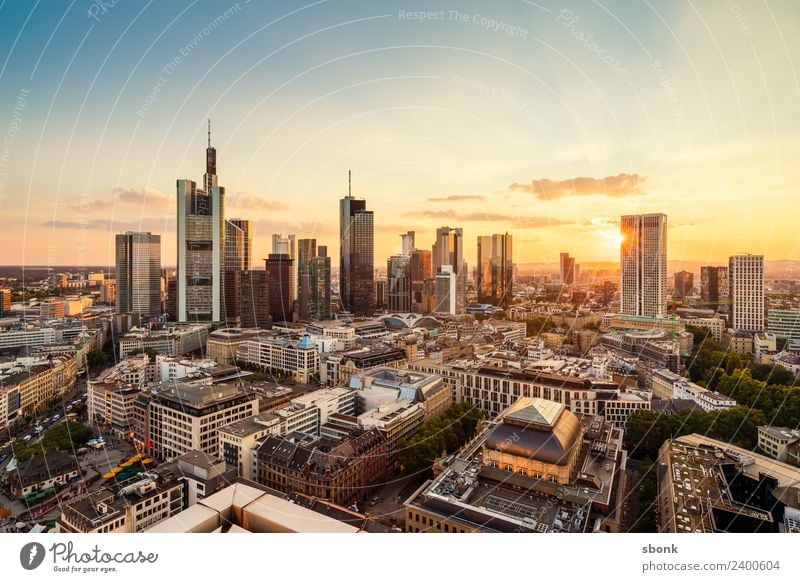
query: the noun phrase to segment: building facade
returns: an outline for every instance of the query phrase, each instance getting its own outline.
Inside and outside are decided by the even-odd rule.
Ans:
[[[343,310],[356,315],[372,315],[374,303],[374,212],[366,210],[366,200],[356,199],[350,194],[340,200],[340,299]]]
[[[755,332],[765,331],[764,255],[736,255],[730,257],[728,270],[730,302],[729,313],[729,325],[734,331]]]
[[[403,313],[410,312],[411,308],[410,269],[410,257],[405,255],[396,255],[387,258],[387,307],[388,311]]]
[[[507,233],[478,237],[477,258],[478,263],[477,270],[478,277],[476,282],[478,299],[479,303],[487,303],[492,305],[506,307],[510,305],[513,295],[513,270],[512,235]]]
[[[667,287],[667,216],[663,214],[623,215],[620,223],[622,239],[621,249],[620,292],[620,311],[625,314],[655,317],[664,317],[666,313]]]
[[[161,270],[160,247],[161,237],[147,232],[128,232],[124,234],[116,234],[115,304],[118,313],[135,313],[141,317],[154,318],[161,314]]]

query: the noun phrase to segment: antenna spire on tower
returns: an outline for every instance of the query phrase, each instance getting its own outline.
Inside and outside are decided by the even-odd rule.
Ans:
[[[208,148],[211,148],[211,126],[210,117],[208,120]]]
[[[351,170],[348,170],[348,196],[350,196],[352,195],[351,190]]]

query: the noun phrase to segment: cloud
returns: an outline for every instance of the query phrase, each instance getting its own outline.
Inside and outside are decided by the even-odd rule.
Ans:
[[[620,173],[615,176],[607,176],[603,178],[579,177],[563,180],[539,179],[527,184],[514,182],[509,187],[513,192],[518,190],[532,194],[542,200],[552,200],[570,196],[580,196],[599,195],[615,198],[645,194],[642,186],[647,179],[645,175]]]
[[[511,214],[480,212],[464,213],[459,213],[451,210],[447,211],[438,211],[424,210],[404,213],[406,217],[414,218],[450,220],[464,222],[502,222],[511,223],[520,228],[536,228],[572,224],[572,221],[564,221],[554,218],[533,216],[529,217]]]
[[[263,210],[286,211],[290,209],[289,205],[285,203],[267,199],[257,194],[246,191],[238,191],[232,196],[226,197],[226,205],[237,208],[249,210]]]
[[[483,201],[485,196],[477,195],[450,195],[445,197],[433,197],[426,199],[426,202],[449,202],[472,201]]]
[[[76,220],[72,221],[66,220],[51,220],[43,223],[44,227],[53,229],[74,230],[102,230],[118,232],[122,232],[130,230],[135,231],[146,231],[154,234],[158,234],[165,231],[174,231],[176,221],[171,217],[167,219],[163,217],[144,217],[140,220],[130,220],[130,221],[95,218],[86,220]]]
[[[171,203],[172,199],[162,192],[153,188],[123,188],[119,187],[114,189],[114,195],[116,200],[122,203],[137,204],[145,204],[149,206],[153,205],[158,206],[167,206]]]

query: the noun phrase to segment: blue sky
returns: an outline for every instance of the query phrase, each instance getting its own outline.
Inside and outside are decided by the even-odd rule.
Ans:
[[[800,84],[792,57],[800,53],[800,4],[785,2],[386,2],[105,2],[41,2],[0,3],[0,209],[0,264],[92,264],[113,262],[112,234],[132,228],[162,233],[164,265],[174,262],[174,191],[176,178],[202,179],[206,118],[212,117],[221,182],[228,190],[227,214],[256,220],[256,258],[265,257],[272,232],[292,232],[336,247],[336,204],[346,188],[347,169],[353,169],[354,189],[376,211],[377,265],[399,247],[399,233],[415,228],[420,246],[430,245],[437,225],[463,226],[467,237],[467,258],[474,256],[474,236],[496,232],[513,232],[519,262],[553,261],[560,251],[571,251],[581,260],[616,260],[617,220],[621,213],[667,212],[670,222],[670,259],[719,261],[732,252],[765,253],[769,258],[792,259],[798,248],[793,206],[798,190]]]

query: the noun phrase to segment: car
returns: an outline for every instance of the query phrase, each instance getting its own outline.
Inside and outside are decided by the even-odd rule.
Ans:
[[[0,455],[0,463],[2,463],[7,457],[6,455]]]
[[[41,433],[44,429],[44,427],[40,424],[39,424],[35,426],[34,430],[37,434]]]
[[[59,414],[57,414],[53,416],[51,420],[52,422],[56,422],[61,418]]]
[[[72,405],[67,405],[65,409],[65,412],[69,413],[72,409]]]
[[[23,437],[23,441],[27,443],[32,439],[32,435],[26,435]]]

